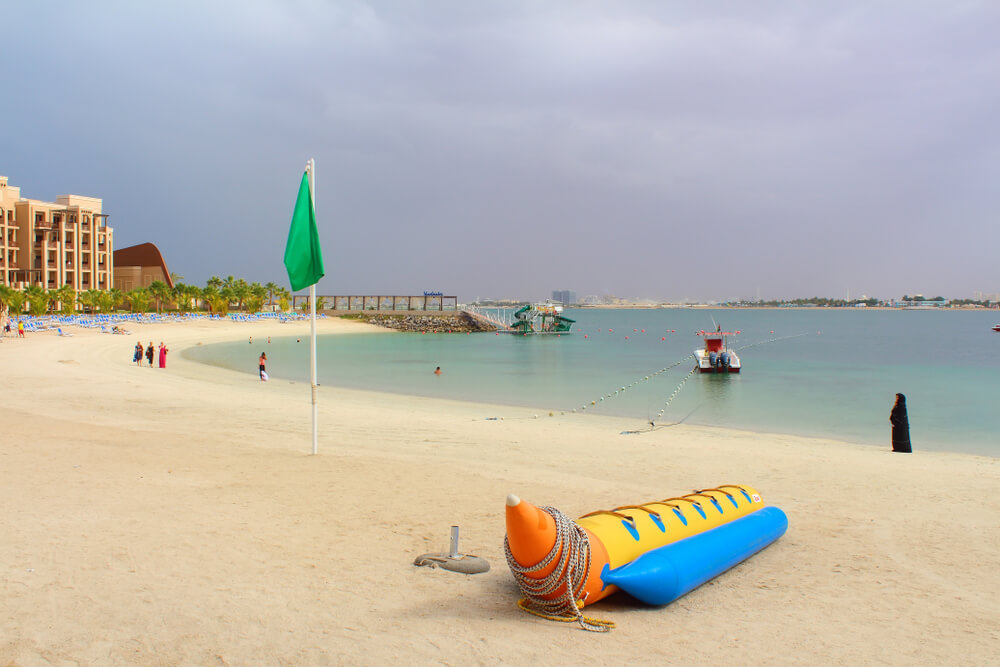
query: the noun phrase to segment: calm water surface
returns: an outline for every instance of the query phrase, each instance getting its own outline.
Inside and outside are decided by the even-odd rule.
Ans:
[[[990,329],[1000,321],[997,311],[758,310],[719,310],[691,309],[621,310],[580,309],[566,311],[577,322],[571,335],[525,337],[488,334],[353,334],[319,337],[319,384],[424,396],[533,407],[542,412],[587,408],[588,412],[634,418],[639,429],[665,408],[657,423],[679,422],[833,438],[888,447],[890,442],[889,412],[896,392],[906,393],[914,450],[933,449],[1000,456],[1000,438],[995,415],[1000,399],[1000,334]],[[271,378],[308,382],[308,338],[281,337],[281,325],[276,324],[271,345],[238,343],[201,346],[184,353],[189,359],[257,374],[257,356],[266,348]],[[666,409],[665,403],[694,365],[691,354],[700,341],[695,332],[713,328],[713,319],[725,329],[742,332],[729,343],[740,350],[743,369],[741,375],[689,377]],[[681,364],[647,381],[638,381],[680,360]],[[619,395],[599,400],[618,389]],[[432,374],[441,365],[442,376]]]

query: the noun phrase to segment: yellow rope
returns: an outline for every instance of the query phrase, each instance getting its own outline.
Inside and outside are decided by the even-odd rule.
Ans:
[[[556,538],[550,552],[539,563],[523,567],[514,557],[510,549],[509,539],[505,537],[505,554],[508,565],[524,597],[518,604],[519,608],[540,617],[563,622],[577,622],[585,631],[606,632],[614,627],[614,623],[586,618],[580,612],[587,594],[580,598],[589,576],[591,564],[591,550],[586,531],[569,517],[554,507],[544,506],[539,508],[553,518],[556,530]],[[546,569],[555,560],[555,568],[547,575],[541,578],[534,578],[529,574]],[[554,598],[549,597],[561,588],[563,593]]]
[[[556,615],[548,614],[530,607],[528,598],[522,598],[518,601],[517,605],[521,610],[533,615],[549,620],[568,623],[577,622],[581,619],[589,625],[607,629],[599,631],[606,631],[616,627],[614,622],[581,615]],[[582,601],[577,602],[578,607],[582,606]]]

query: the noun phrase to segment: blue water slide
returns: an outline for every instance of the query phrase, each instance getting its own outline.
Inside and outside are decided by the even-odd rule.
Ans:
[[[788,523],[785,513],[777,507],[765,507],[755,512],[707,531],[648,552],[627,564],[614,569],[606,564],[600,576],[605,585],[614,585],[647,604],[666,605],[729,569],[772,543],[785,533]]]

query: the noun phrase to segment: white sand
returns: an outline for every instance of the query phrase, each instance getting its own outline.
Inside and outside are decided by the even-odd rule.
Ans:
[[[0,665],[97,664],[655,664],[711,661],[718,664],[990,664],[1000,656],[1000,474],[996,459],[941,453],[890,454],[887,448],[680,425],[640,435],[619,435],[636,422],[588,415],[533,419],[531,410],[320,388],[321,454],[311,457],[309,386],[256,379],[257,344],[249,347],[246,375],[185,361],[178,352],[194,343],[308,334],[308,324],[207,323],[134,326],[131,337],[76,330],[73,338],[40,333],[0,342]],[[518,594],[503,558],[504,500],[508,493],[576,515],[731,482],[750,484],[789,515],[789,533],[763,552],[666,608],[647,608],[619,594],[587,610],[618,625],[610,634],[595,634],[526,615],[514,607]],[[461,524],[461,550],[488,558],[493,570],[471,577],[411,565],[417,554],[446,550],[451,524]],[[171,350],[167,370],[139,368],[127,362],[136,340],[166,341]],[[320,332],[358,331],[366,325],[327,319]]]

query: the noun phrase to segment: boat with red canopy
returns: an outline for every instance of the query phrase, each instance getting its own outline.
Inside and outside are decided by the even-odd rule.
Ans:
[[[727,337],[738,335],[741,331],[723,332],[719,326],[716,331],[700,331],[696,334],[704,339],[704,347],[693,351],[697,361],[696,368],[702,373],[739,373],[741,369],[741,362],[735,351],[729,347]]]

